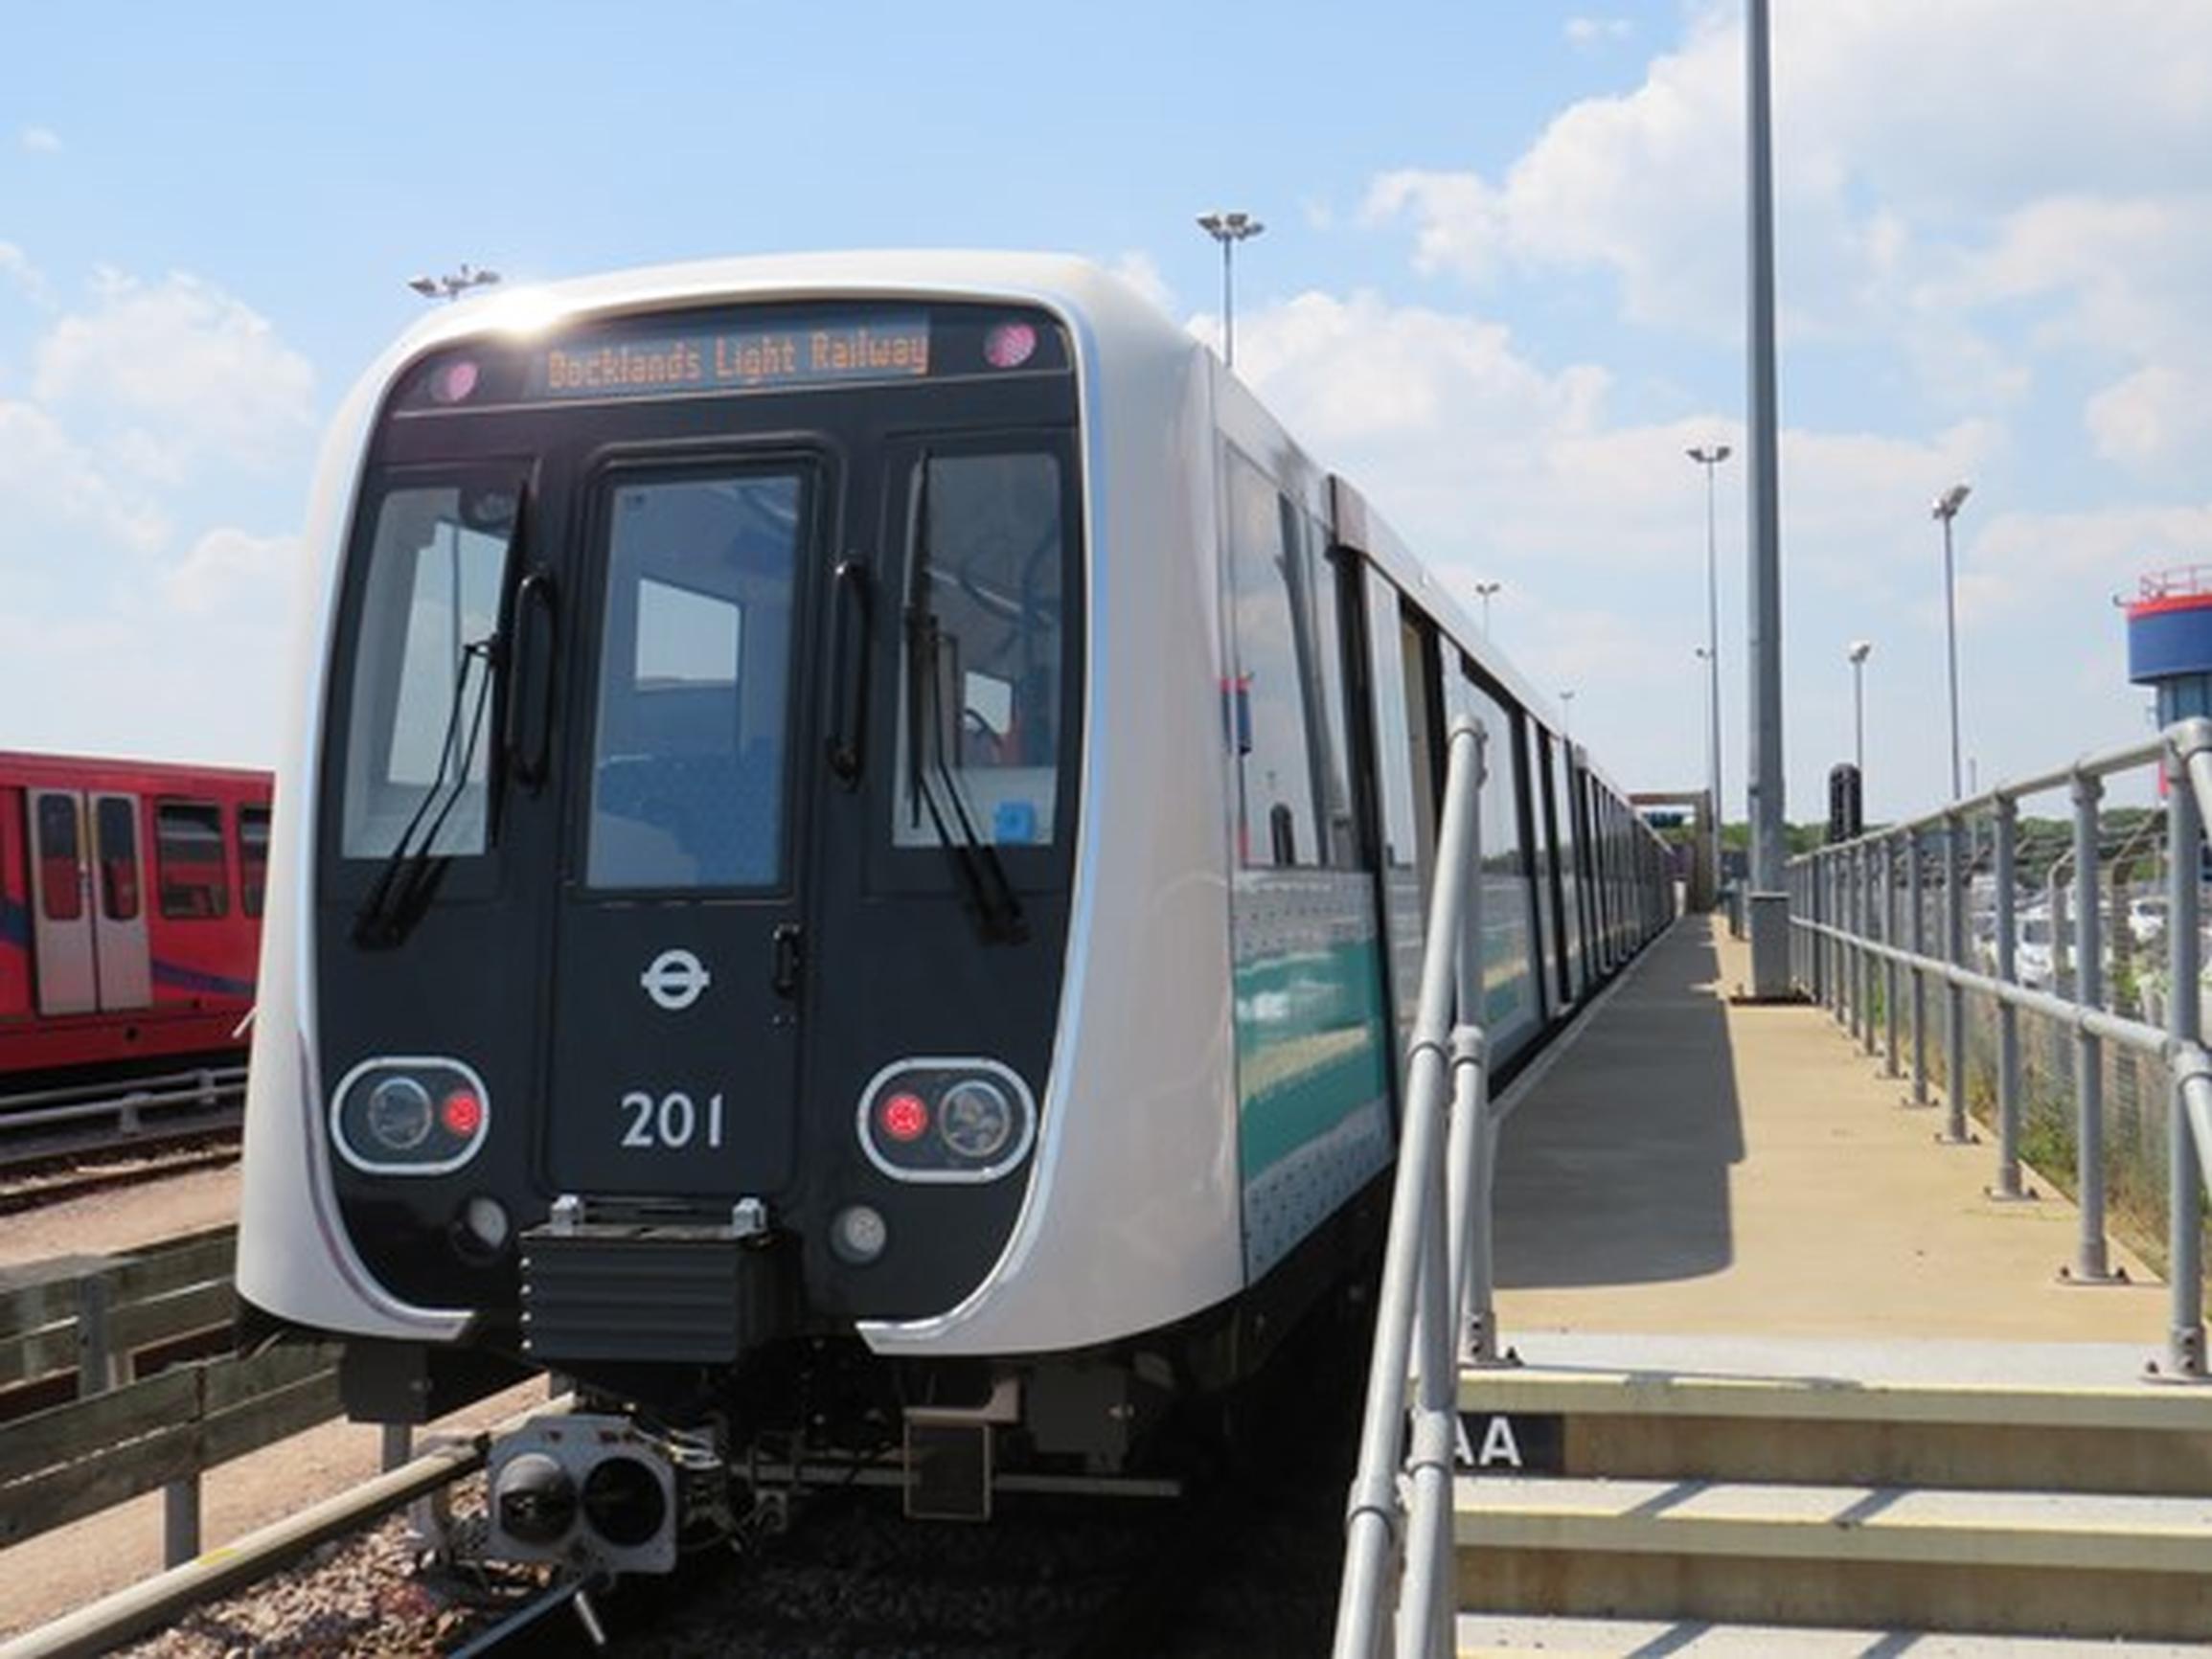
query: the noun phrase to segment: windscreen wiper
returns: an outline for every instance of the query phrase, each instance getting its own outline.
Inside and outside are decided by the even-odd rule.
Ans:
[[[454,666],[453,686],[436,769],[430,783],[355,913],[353,939],[368,948],[388,948],[401,943],[426,911],[450,858],[433,853],[453,809],[466,793],[504,655],[503,642],[496,631],[462,646]],[[508,540],[501,562],[510,568],[520,546],[527,485],[518,480],[506,516]],[[470,679],[475,681],[473,708],[469,704]],[[457,619],[461,601],[457,590],[453,602]],[[461,510],[465,518],[467,499],[465,486]]]
[[[944,727],[943,665],[945,656],[943,628],[929,602],[930,545],[927,492],[929,457],[924,454],[909,530],[910,583],[906,622],[908,665],[908,775],[913,803],[926,808],[938,840],[951,857],[986,943],[1020,943],[1029,937],[1024,912],[993,846],[978,834],[958,780],[949,763]]]
[[[498,640],[495,634],[465,645],[458,664],[436,773],[355,914],[353,937],[357,945],[378,948],[399,944],[425,912],[448,859],[431,854],[454,807],[465,793],[489,706]],[[475,701],[463,731],[463,719],[472,670],[477,670]]]

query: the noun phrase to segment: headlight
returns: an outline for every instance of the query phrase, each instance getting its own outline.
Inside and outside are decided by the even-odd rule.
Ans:
[[[1014,1108],[1003,1088],[990,1079],[972,1078],[954,1083],[945,1094],[939,1109],[938,1127],[940,1135],[957,1156],[981,1165],[996,1157],[1013,1138],[1015,1120]]]
[[[860,1099],[856,1126],[861,1145],[873,1166],[895,1180],[924,1184],[976,1184],[996,1180],[1021,1165],[1035,1141],[1038,1114],[1031,1092],[1017,1074],[998,1061],[976,1057],[914,1057],[888,1065],[873,1079]]]
[[[469,1066],[446,1057],[380,1057],[355,1065],[339,1084],[331,1102],[331,1132],[337,1150],[353,1167],[371,1174],[439,1175],[456,1170],[475,1155],[489,1134],[489,1097],[480,1079]]]

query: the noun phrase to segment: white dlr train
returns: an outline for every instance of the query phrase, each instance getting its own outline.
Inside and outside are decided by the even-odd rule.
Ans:
[[[247,1122],[238,1282],[254,1335],[336,1334],[355,1417],[420,1421],[531,1368],[574,1379],[585,1417],[547,1420],[494,1456],[494,1532],[509,1552],[635,1570],[666,1565],[693,1510],[727,1503],[732,1470],[837,1456],[898,1471],[917,1513],[982,1513],[1000,1475],[1139,1471],[1164,1412],[1249,1375],[1306,1308],[1372,1271],[1388,1182],[1448,721],[1483,721],[1484,1013],[1494,1055],[1510,1070],[1669,919],[1672,893],[1659,845],[1350,486],[1311,460],[1211,352],[1097,267],[1064,257],[933,253],[755,259],[655,269],[497,294],[428,316],[366,375],[338,415],[314,488],[291,734],[280,780]]]

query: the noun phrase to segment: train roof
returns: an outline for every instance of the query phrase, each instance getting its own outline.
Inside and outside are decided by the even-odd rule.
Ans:
[[[1203,345],[1124,281],[1088,259],[1062,253],[989,250],[918,249],[821,252],[732,257],[631,268],[484,292],[435,309],[407,330],[372,371],[367,382],[381,381],[425,350],[491,332],[534,332],[568,319],[725,303],[839,298],[931,300],[983,299],[1039,306],[1074,317],[1107,349],[1212,353]],[[1369,538],[1364,547],[1407,593],[1417,598],[1459,647],[1547,729],[1559,733],[1563,724],[1555,702],[1539,691],[1485,636],[1454,595],[1365,502],[1357,489],[1332,473],[1339,497],[1357,503]],[[1266,405],[1216,357],[1217,386],[1235,388],[1217,403],[1246,401],[1281,431]],[[1601,767],[1591,772],[1624,794]]]
[[[218,782],[239,784],[271,783],[272,775],[268,770],[226,765],[148,760],[140,758],[8,751],[0,751],[0,784],[61,784],[97,775],[104,779],[132,778],[162,784]]]
[[[1090,261],[1067,254],[938,249],[830,252],[716,259],[627,269],[490,291],[437,309],[403,335],[397,350],[408,356],[427,346],[489,331],[534,331],[566,318],[739,302],[838,298],[944,300],[982,298],[1038,305],[1082,317],[1087,327],[1103,335],[1142,336],[1193,351],[1204,348],[1123,281]]]

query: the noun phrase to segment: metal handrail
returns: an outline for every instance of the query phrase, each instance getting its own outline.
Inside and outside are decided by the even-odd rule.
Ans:
[[[1394,1648],[1401,1659],[1447,1659],[1453,1630],[1451,1491],[1461,1321],[1472,1271],[1488,1281],[1488,1193],[1492,1145],[1482,1032],[1455,1014],[1480,1009],[1481,877],[1478,795],[1483,770],[1483,732],[1479,723],[1462,716],[1451,729],[1417,1017],[1408,1053],[1406,1100],[1362,1423],[1359,1461],[1347,1510],[1347,1540],[1333,1652],[1336,1659],[1375,1659],[1389,1622],[1390,1558],[1403,1555]],[[1409,1385],[1415,1389],[1410,1452],[1401,1468],[1400,1450]],[[1483,1312],[1475,1343],[1491,1341],[1487,1288],[1475,1297]],[[1400,1501],[1402,1471],[1410,1500]]]
[[[2105,1280],[2102,1044],[2108,1041],[2166,1063],[2172,1076],[2169,1148],[2170,1329],[2160,1375],[2207,1381],[2200,1204],[2212,1191],[2212,1061],[2201,1034],[2199,856],[2212,815],[2212,719],[2197,717],[2168,726],[2155,740],[2082,759],[2064,770],[2010,783],[1925,815],[1826,848],[1792,862],[1792,918],[1797,977],[1873,1048],[1872,986],[1876,965],[1893,965],[1911,973],[1914,1099],[1925,1102],[1923,1003],[1927,981],[1946,986],[1950,999],[1948,1141],[1966,1142],[1963,998],[1968,991],[1992,999],[1998,1011],[1998,1197],[2020,1196],[2018,1010],[2040,1013],[2072,1032],[2081,1055],[2076,1076],[2081,1233],[2074,1277]],[[2165,1031],[2104,1008],[2095,823],[2105,776],[2155,761],[2162,763],[2167,783],[2169,1007]],[[2064,784],[2073,788],[2075,882],[2087,887],[2073,929],[2077,969],[2071,997],[2035,990],[2018,983],[2014,931],[2016,807],[2020,797]],[[1967,966],[1961,833],[1971,813],[1985,807],[1995,815],[1996,974],[1983,974]],[[1942,885],[1946,893],[1945,956],[1923,952],[1920,907],[1923,833],[1943,830]],[[1905,848],[1912,920],[1909,949],[1895,943],[1896,850]],[[1898,1072],[1897,996],[1894,976],[1888,989],[1890,1073]]]

